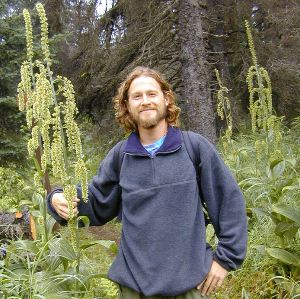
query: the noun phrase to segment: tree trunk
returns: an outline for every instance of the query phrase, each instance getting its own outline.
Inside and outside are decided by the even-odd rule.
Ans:
[[[178,17],[178,33],[181,44],[181,56],[182,70],[183,90],[182,95],[187,107],[189,129],[201,134],[215,144],[216,138],[216,131],[214,114],[213,110],[212,99],[209,86],[209,69],[206,57],[205,48],[205,41],[203,35],[203,30],[202,17],[206,15],[206,7],[205,3],[195,0],[179,0]]]
[[[240,120],[246,118],[243,114],[241,102],[234,97],[233,89],[234,85],[232,81],[233,76],[230,72],[230,55],[232,55],[232,51],[228,50],[231,48],[228,45],[229,35],[228,33],[234,28],[236,21],[237,23],[235,7],[236,4],[234,0],[210,0],[208,3],[208,13],[209,19],[214,21],[210,22],[209,37],[209,53],[211,53],[208,58],[209,62],[213,64],[216,69],[220,72],[220,76],[223,83],[229,90],[228,96],[230,100],[233,120],[233,127],[236,128],[240,122]],[[216,79],[212,84],[212,91],[214,100],[213,103],[216,103],[216,92],[219,88]],[[217,133],[225,124],[218,116],[216,121]]]

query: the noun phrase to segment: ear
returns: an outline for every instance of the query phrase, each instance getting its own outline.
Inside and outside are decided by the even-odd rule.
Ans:
[[[164,97],[164,98],[166,106],[168,106],[170,101],[169,102],[169,97],[166,93]]]

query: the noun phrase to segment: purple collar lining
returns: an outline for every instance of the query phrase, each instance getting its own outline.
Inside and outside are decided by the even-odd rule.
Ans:
[[[161,147],[160,147],[156,153],[165,153],[172,152],[176,150],[181,146],[182,142],[182,135],[180,131],[180,129],[173,127],[169,127],[164,142]],[[149,154],[145,148],[144,148],[139,139],[137,132],[133,132],[129,137],[126,143],[126,145],[124,151],[125,153],[141,155],[149,156]]]

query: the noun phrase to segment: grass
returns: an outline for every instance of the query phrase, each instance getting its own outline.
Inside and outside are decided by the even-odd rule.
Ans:
[[[246,290],[250,298],[255,298],[268,299],[272,298],[272,291],[274,287],[271,281],[274,269],[274,262],[258,250],[257,251],[257,246],[271,244],[276,241],[273,234],[270,234],[270,229],[273,225],[271,220],[265,217],[261,219],[253,224],[248,236],[248,250],[246,258],[240,270],[230,273],[221,289],[212,298],[224,299],[233,298],[242,298],[242,289]]]

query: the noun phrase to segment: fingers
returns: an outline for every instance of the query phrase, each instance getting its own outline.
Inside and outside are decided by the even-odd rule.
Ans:
[[[202,296],[206,296],[209,295],[222,285],[226,276],[227,276],[228,271],[221,266],[217,262],[213,261],[210,271],[207,276],[205,280],[200,284],[196,287],[201,293]]]
[[[70,216],[68,207],[62,207],[57,210],[56,210],[58,215],[64,219],[67,220],[71,217],[68,216]],[[78,213],[77,207],[74,207],[72,210],[73,215],[76,217],[77,217],[79,212]]]
[[[59,216],[66,220],[67,220],[69,219],[69,215],[68,211],[62,210],[64,211],[59,211],[58,214]]]
[[[214,291],[215,287],[214,283],[213,285],[214,279],[210,274],[205,281],[202,287],[201,291],[201,295],[204,296],[209,295],[210,293],[210,291]]]
[[[59,216],[66,220],[69,220],[70,217],[68,208],[65,208],[58,210],[57,213]],[[76,217],[78,216],[78,212],[77,208],[75,208],[71,211],[73,211],[73,215]]]
[[[223,285],[222,284],[221,280],[218,280],[218,278],[213,278],[211,281],[211,282],[206,292],[207,296],[208,295],[215,291],[218,287],[219,286]]]
[[[197,288],[201,293],[202,296],[207,296],[214,292],[217,288],[221,286],[222,284],[221,280],[219,280],[216,278],[207,278],[201,286],[199,289],[197,286]]]
[[[196,289],[199,290],[201,290],[205,282],[205,278],[204,281],[198,285],[197,285]]]
[[[55,193],[52,197],[51,204],[54,209],[59,216],[66,220],[70,219],[69,218],[69,210],[68,203],[63,193]],[[76,217],[78,215],[78,211],[77,207],[80,200],[78,198],[74,198],[72,203],[73,209],[72,211],[74,216]]]

